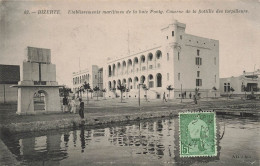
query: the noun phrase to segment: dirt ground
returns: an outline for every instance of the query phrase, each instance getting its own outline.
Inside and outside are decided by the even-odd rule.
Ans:
[[[191,99],[184,99],[181,101],[180,99],[170,100],[166,102],[157,99],[146,101],[145,99],[141,99],[141,106],[139,107],[138,103],[138,99],[124,99],[122,104],[120,98],[112,99],[107,99],[99,98],[98,102],[95,97],[88,102],[83,98],[85,105],[85,117],[98,116],[103,116],[110,115],[136,113],[141,111],[144,112],[148,112],[164,110],[171,109],[169,110],[186,109],[190,109],[201,108],[202,110],[217,109],[221,109],[225,108],[230,109],[251,109],[259,111],[260,109],[260,100],[242,100],[238,98],[229,99],[225,98],[212,99],[202,99],[196,106]],[[19,123],[23,122],[42,121],[47,121],[63,119],[67,118],[71,118],[79,116],[78,114],[63,113],[49,114],[23,115],[16,115],[17,108],[17,104],[0,104],[0,124]]]

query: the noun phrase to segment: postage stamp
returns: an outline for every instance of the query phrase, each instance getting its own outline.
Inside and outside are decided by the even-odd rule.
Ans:
[[[215,156],[217,155],[216,138],[216,119],[215,112],[187,112],[185,113],[179,113],[179,125],[180,137],[179,142],[180,146],[180,157],[200,157]]]

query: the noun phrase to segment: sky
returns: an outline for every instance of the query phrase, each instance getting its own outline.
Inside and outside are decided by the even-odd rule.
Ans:
[[[57,80],[59,84],[72,85],[72,73],[89,67],[93,64],[101,66],[105,64],[108,57],[118,57],[127,55],[128,45],[131,53],[137,52],[158,45],[161,37],[161,28],[166,27],[174,19],[186,24],[186,33],[207,38],[219,40],[220,72],[220,78],[240,75],[244,71],[252,71],[260,67],[260,3],[258,0],[240,1],[232,0],[226,1],[222,0],[218,1],[213,0],[195,1],[151,1],[147,2],[141,1],[93,1],[75,1],[65,2],[61,0],[51,1],[0,1],[0,64],[21,65],[26,56],[26,46],[45,48],[51,49],[52,59],[52,63],[56,64]],[[105,11],[115,10],[120,11],[131,11],[131,14],[94,14],[72,15],[68,14],[68,10],[85,10],[92,11],[96,10]],[[56,15],[23,14],[25,10],[33,11],[44,10],[60,10],[62,14]],[[188,13],[172,14],[166,13],[166,10],[177,10],[182,11],[191,10],[206,10],[211,9],[215,11],[214,13]],[[246,10],[249,12],[244,14],[216,13],[216,9],[223,10],[235,9]],[[148,14],[138,14],[139,10],[147,10]],[[150,10],[160,10],[164,13],[150,13]],[[132,13],[133,10],[137,10],[137,14]]]

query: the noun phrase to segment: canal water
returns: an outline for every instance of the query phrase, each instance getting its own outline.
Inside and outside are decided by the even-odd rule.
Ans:
[[[1,138],[19,162],[23,165],[117,165],[259,165],[260,138],[259,119],[255,117],[218,116],[217,117],[217,147],[218,153],[216,157],[184,158],[179,158],[179,126],[178,117],[162,119],[155,119],[103,126],[92,128],[83,127],[69,130],[27,133],[5,136]]]

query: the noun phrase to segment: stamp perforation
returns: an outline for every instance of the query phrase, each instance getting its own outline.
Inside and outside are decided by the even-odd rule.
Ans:
[[[204,110],[206,111],[201,110],[197,110],[191,111],[189,110],[185,112],[179,112],[178,117],[179,115],[179,156],[182,157],[213,157],[217,156],[217,134],[216,117],[216,112],[211,110]],[[181,140],[181,121],[180,116],[183,114],[199,114],[201,113],[213,113],[214,125],[214,146],[215,146],[214,150],[214,154],[203,154],[193,155],[195,154],[187,155],[182,155],[181,147],[182,149]]]

